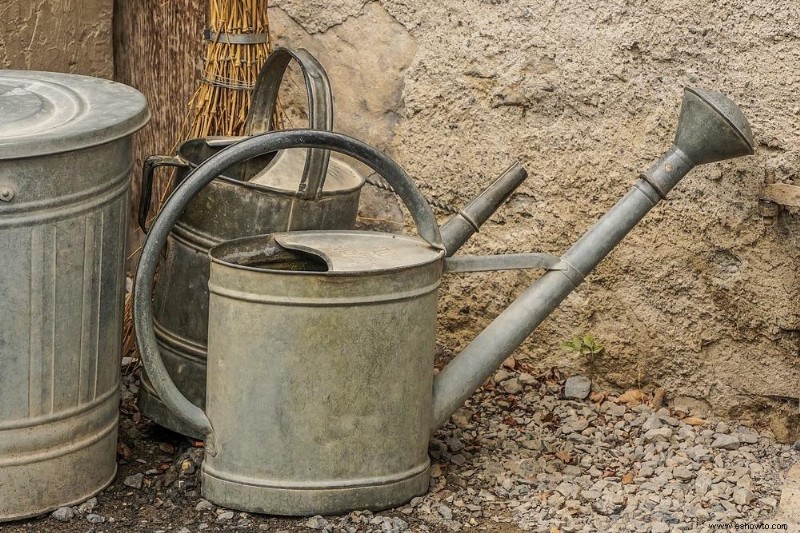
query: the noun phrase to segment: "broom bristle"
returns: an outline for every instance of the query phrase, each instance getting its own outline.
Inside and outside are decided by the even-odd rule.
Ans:
[[[259,72],[271,50],[267,0],[208,0],[206,25],[212,38],[205,45],[204,69],[197,90],[188,103],[189,111],[184,121],[182,140],[209,136],[242,136],[254,88]],[[138,354],[134,336],[132,316],[132,295],[128,293],[125,300],[122,355],[137,358]],[[165,172],[155,180],[153,187],[157,213],[163,205],[171,190],[174,172]],[[265,36],[264,42],[249,44],[228,43],[224,34],[256,34]],[[273,124],[279,125],[283,121],[277,104]]]
[[[242,135],[255,84],[260,69],[272,49],[269,37],[269,20],[266,0],[210,0],[208,12],[208,26],[212,40],[206,44],[205,66],[199,87],[190,104],[193,117],[188,133],[190,139],[212,135]],[[256,44],[229,44],[221,35],[247,34],[266,35],[265,42]]]

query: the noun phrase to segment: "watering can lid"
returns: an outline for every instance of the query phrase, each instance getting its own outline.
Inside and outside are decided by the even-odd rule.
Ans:
[[[297,190],[303,175],[303,171],[307,155],[307,150],[297,149],[281,150],[265,168],[249,180],[250,183],[260,185],[293,193]],[[333,153],[330,158],[326,174],[324,178],[323,192],[338,192],[349,191],[361,188],[365,182],[365,175],[348,161]]]
[[[283,248],[305,252],[318,256],[326,262],[329,272],[365,273],[417,267],[440,260],[444,255],[444,251],[434,248],[422,238],[403,235],[366,231],[299,231],[274,235],[275,241]]]
[[[44,155],[75,150],[103,144],[130,135],[145,125],[149,118],[145,97],[135,89],[122,84],[103,79],[77,75],[32,71],[0,70],[0,160]]]

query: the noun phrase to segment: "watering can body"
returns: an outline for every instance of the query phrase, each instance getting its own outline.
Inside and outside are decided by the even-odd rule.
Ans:
[[[318,150],[289,150],[276,153],[267,153],[232,166],[225,170],[189,203],[166,242],[159,270],[159,279],[154,296],[156,333],[168,368],[182,392],[195,404],[205,406],[208,302],[209,249],[217,244],[243,236],[298,229],[351,229],[355,223],[364,177],[346,161]],[[259,77],[254,94],[246,130],[248,136],[262,133],[270,128],[279,86],[289,61],[294,58],[300,63],[307,83],[309,119],[312,128],[330,130],[332,126],[332,99],[329,83],[321,65],[306,51],[278,48],[270,55]],[[221,150],[247,137],[209,137],[187,140],[180,145],[175,156],[152,156],[145,161],[143,193],[139,211],[139,223],[145,230],[153,172],[160,166],[176,167],[172,189],[179,187],[192,170]],[[201,437],[164,406],[145,373],[139,402],[142,413],[162,425],[180,433]]]
[[[206,458],[203,464],[203,494],[212,501],[240,510],[291,515],[327,514],[367,508],[378,509],[401,504],[426,490],[428,482],[427,442],[430,436],[530,334],[651,209],[657,205],[693,166],[752,153],[752,138],[746,120],[732,103],[717,92],[686,90],[675,144],[638,179],[630,191],[560,258],[541,254],[476,257],[448,257],[448,246],[425,199],[407,175],[388,157],[363,143],[338,134],[306,130],[272,133],[250,139],[217,155],[176,190],[145,243],[135,285],[134,314],[138,342],[146,368],[164,401],[182,420],[206,437]],[[239,160],[284,147],[323,147],[351,155],[381,174],[396,190],[417,225],[419,237],[340,231],[282,233],[227,242],[211,250],[209,357],[211,366],[207,414],[182,396],[166,373],[153,332],[151,298],[154,258],[183,207],[220,170]],[[529,287],[436,376],[432,377],[435,334],[436,292],[442,272],[542,267],[548,271]]]
[[[427,453],[430,423],[437,294],[444,254],[421,239],[380,233],[327,231],[323,232],[294,232],[277,236],[282,245],[271,245],[269,236],[241,239],[215,247],[211,253],[208,392],[207,413],[217,437],[213,445],[226,452],[205,458],[202,475],[204,495],[221,505],[274,514],[330,514],[361,508],[379,509],[396,505],[427,491],[429,460]],[[335,266],[326,266],[319,257],[287,249],[293,244],[320,249],[329,259],[336,254]],[[242,465],[247,465],[247,479],[243,477]]]

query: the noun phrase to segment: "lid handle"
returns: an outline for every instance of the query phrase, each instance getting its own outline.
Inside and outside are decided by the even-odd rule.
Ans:
[[[301,68],[305,83],[308,101],[309,129],[333,131],[333,98],[329,80],[323,67],[307,50],[300,48],[295,50],[285,47],[278,47],[269,55],[260,72],[255,87],[252,101],[246,120],[244,132],[246,136],[258,135],[270,131],[274,126],[273,122],[279,90],[287,68],[292,59],[296,60]],[[326,150],[309,149],[307,153],[302,177],[298,189],[298,196],[304,199],[317,199],[322,192],[327,171],[330,153]]]

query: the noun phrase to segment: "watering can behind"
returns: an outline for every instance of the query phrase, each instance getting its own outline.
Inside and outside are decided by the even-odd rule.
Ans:
[[[167,240],[154,297],[154,321],[157,338],[168,369],[182,393],[198,406],[205,405],[209,257],[208,250],[213,246],[237,237],[297,229],[344,229],[354,227],[364,175],[346,160],[330,156],[328,151],[311,149],[266,153],[227,168],[187,205]],[[280,86],[289,65],[293,60],[300,66],[306,90],[309,128],[333,130],[333,95],[324,67],[307,50],[278,47],[270,54],[263,66],[254,89],[245,129],[246,137],[271,130]],[[146,233],[154,171],[160,166],[176,167],[175,186],[179,185],[191,171],[214,154],[242,139],[238,137],[202,137],[182,142],[175,156],[152,155],[145,160],[139,211],[139,225]],[[202,438],[164,406],[150,382],[148,374],[143,374],[139,404],[142,414],[171,430]]]
[[[429,207],[413,182],[391,159],[366,144],[338,134],[316,131],[278,132],[249,139],[216,155],[179,187],[156,222],[145,245],[136,282],[135,313],[137,335],[145,366],[165,404],[206,438],[206,456],[203,466],[203,494],[214,503],[242,510],[287,515],[331,514],[366,508],[378,509],[399,505],[427,490],[429,481],[428,441],[431,435],[663,197],[693,166],[752,153],[752,139],[746,119],[730,100],[712,91],[686,90],[675,144],[598,223],[560,258],[544,254],[447,257],[447,245]],[[419,237],[356,231],[306,231],[245,238],[220,245],[211,250],[209,345],[209,371],[207,413],[181,396],[164,369],[153,334],[151,300],[154,258],[185,203],[215,175],[237,159],[292,147],[322,147],[352,156],[376,170],[395,188],[417,224]],[[436,293],[443,273],[507,268],[543,268],[548,271],[490,324],[475,340],[434,378],[432,374],[436,324]]]

